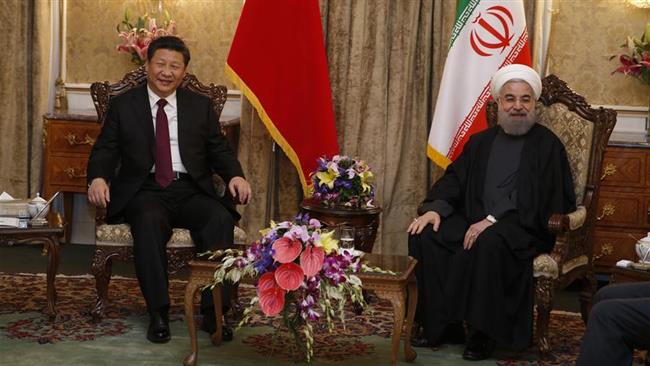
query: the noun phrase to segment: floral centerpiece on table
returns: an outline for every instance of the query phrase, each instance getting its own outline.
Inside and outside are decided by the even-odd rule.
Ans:
[[[349,156],[334,155],[331,160],[324,157],[318,159],[318,168],[311,175],[313,185],[312,192],[312,197],[317,200],[328,206],[342,205],[354,208],[369,207],[373,207],[372,202],[374,198],[375,192],[373,184],[374,176],[366,162],[362,160],[350,158]]]
[[[117,30],[121,43],[116,46],[117,51],[127,53],[131,55],[131,61],[139,66],[143,65],[146,59],[147,51],[149,44],[157,38],[168,35],[176,35],[176,24],[167,11],[164,10],[162,26],[157,26],[156,19],[146,14],[137,18],[136,23],[131,23],[129,14],[127,9],[124,15],[124,19],[117,26]]]
[[[313,355],[313,323],[324,317],[329,330],[333,330],[333,319],[338,315],[344,323],[344,307],[348,299],[362,306],[365,305],[362,294],[361,281],[355,274],[361,270],[361,257],[355,251],[339,250],[337,240],[333,238],[334,231],[323,230],[320,222],[305,215],[299,215],[292,220],[278,223],[272,222],[270,227],[261,231],[263,237],[254,243],[244,252],[226,249],[220,269],[215,273],[215,283],[221,283],[226,280],[236,283],[246,276],[258,278],[257,293],[244,310],[240,326],[248,322],[256,303],[266,316],[282,315],[283,322],[297,341],[298,345],[305,352],[308,362]]]
[[[640,40],[630,37],[628,37],[626,44],[622,45],[621,48],[626,48],[629,52],[618,56],[620,62],[622,64],[611,73],[621,73],[632,76],[640,80],[645,84],[650,85],[650,22],[646,24],[644,33],[642,35]],[[612,56],[613,59],[617,56]]]

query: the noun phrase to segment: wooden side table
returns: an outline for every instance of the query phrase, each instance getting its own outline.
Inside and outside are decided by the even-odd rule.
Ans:
[[[391,351],[391,365],[396,365],[400,339],[403,327],[405,328],[404,341],[404,347],[405,361],[412,362],[417,356],[411,345],[410,338],[412,331],[418,295],[414,270],[417,263],[417,259],[407,256],[372,254],[366,254],[364,258],[368,267],[377,267],[397,273],[395,274],[388,274],[373,272],[362,272],[356,275],[362,280],[364,290],[374,291],[378,297],[391,301],[393,306],[394,318]]]
[[[394,274],[371,272],[358,273],[358,277],[362,280],[364,290],[374,290],[378,297],[391,301],[394,313],[394,322],[391,345],[391,365],[397,365],[397,356],[402,330],[405,325],[404,349],[405,361],[412,362],[417,356],[411,345],[410,340],[417,301],[417,288],[414,271],[417,260],[411,257],[375,254],[366,254],[364,258],[366,264],[370,267],[376,267],[396,273]],[[212,281],[215,270],[219,267],[220,262],[203,261],[189,261],[190,275],[185,294],[185,313],[191,344],[191,352],[184,360],[184,366],[191,366],[196,365],[198,354],[198,348],[193,303],[197,291]],[[221,343],[223,320],[220,286],[214,286],[213,295],[217,325],[216,330],[211,339],[213,344],[217,345]]]
[[[194,317],[194,298],[201,288],[207,284],[212,282],[215,272],[220,265],[220,262],[201,260],[192,260],[187,263],[190,270],[189,280],[186,288],[184,302],[185,320],[187,323],[191,346],[191,353],[184,359],[183,363],[185,366],[196,365],[198,354],[197,332]],[[215,333],[211,336],[211,340],[214,345],[220,345],[221,339],[223,325],[221,303],[221,290],[220,286],[215,286],[212,291],[217,322]]]
[[[63,227],[46,227],[16,228],[0,227],[0,245],[7,246],[11,246],[21,244],[43,244],[42,255],[48,255],[47,276],[47,306],[45,311],[51,318],[55,318],[57,314],[55,305],[57,296],[54,282],[59,263],[59,252],[60,244],[59,239],[63,236],[64,232]]]
[[[647,271],[630,268],[612,267],[611,269],[610,284],[613,283],[638,282],[645,281],[650,281],[650,271]]]

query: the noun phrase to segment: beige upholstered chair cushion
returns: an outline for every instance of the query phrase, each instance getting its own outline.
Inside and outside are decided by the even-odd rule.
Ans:
[[[129,224],[118,224],[116,225],[102,224],[96,227],[96,245],[113,246],[133,246],[133,239],[131,233]],[[171,248],[193,247],[194,245],[191,239],[189,230],[175,228],[171,238],[167,246]],[[235,227],[234,232],[234,244],[244,244],[246,241],[246,233],[240,227]]]
[[[576,113],[569,110],[566,105],[560,103],[556,103],[548,107],[538,102],[537,115],[540,123],[553,131],[563,143],[566,150],[574,181],[576,200],[578,204],[582,203],[585,191],[589,168],[589,160],[593,143],[594,127],[593,123],[581,117]]]
[[[534,278],[544,277],[551,279],[558,279],[560,270],[558,264],[549,254],[540,254],[534,259],[533,268],[533,274]],[[563,274],[567,273],[573,269],[581,266],[585,266],[588,262],[588,259],[586,255],[582,255],[566,261],[563,265],[561,270]]]

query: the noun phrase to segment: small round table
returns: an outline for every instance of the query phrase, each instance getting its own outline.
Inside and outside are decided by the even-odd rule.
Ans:
[[[355,248],[364,252],[371,253],[373,248],[380,219],[379,216],[382,211],[380,207],[362,208],[354,208],[342,206],[327,207],[323,205],[318,201],[308,198],[301,203],[301,209],[303,213],[308,213],[311,218],[319,219],[326,227],[335,228],[342,226],[350,226],[355,228]]]

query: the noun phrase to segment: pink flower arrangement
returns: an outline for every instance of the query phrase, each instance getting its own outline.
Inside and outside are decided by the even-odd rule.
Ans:
[[[271,227],[262,231],[263,237],[254,243],[244,252],[228,250],[222,260],[222,265],[215,275],[215,282],[220,283],[226,280],[236,283],[246,276],[257,278],[257,295],[246,308],[240,326],[248,321],[254,306],[258,303],[261,310],[267,317],[282,314],[284,323],[294,336],[299,346],[304,350],[308,361],[313,357],[313,328],[311,324],[324,316],[331,331],[333,324],[332,319],[338,315],[344,322],[344,307],[348,299],[362,306],[365,305],[362,294],[361,281],[355,274],[361,270],[361,257],[357,252],[338,249],[338,240],[333,238],[334,231],[324,230],[318,220],[310,219],[308,215],[298,215],[294,220],[277,223],[271,221]],[[299,331],[301,326],[304,343]]]
[[[645,30],[640,40],[629,37],[626,43],[620,47],[629,49],[630,54],[623,54],[618,56],[621,65],[611,73],[621,73],[632,76],[640,80],[644,83],[650,85],[650,23],[647,23]],[[612,56],[614,59],[616,56]]]
[[[131,61],[138,65],[143,65],[146,59],[148,46],[153,40],[162,36],[171,35],[176,35],[176,23],[171,18],[167,11],[164,12],[164,18],[162,27],[158,27],[155,18],[151,17],[147,14],[138,18],[135,24],[130,23],[129,15],[127,9],[124,19],[117,27],[118,36],[122,42],[116,46],[117,51],[127,53],[131,55]]]

